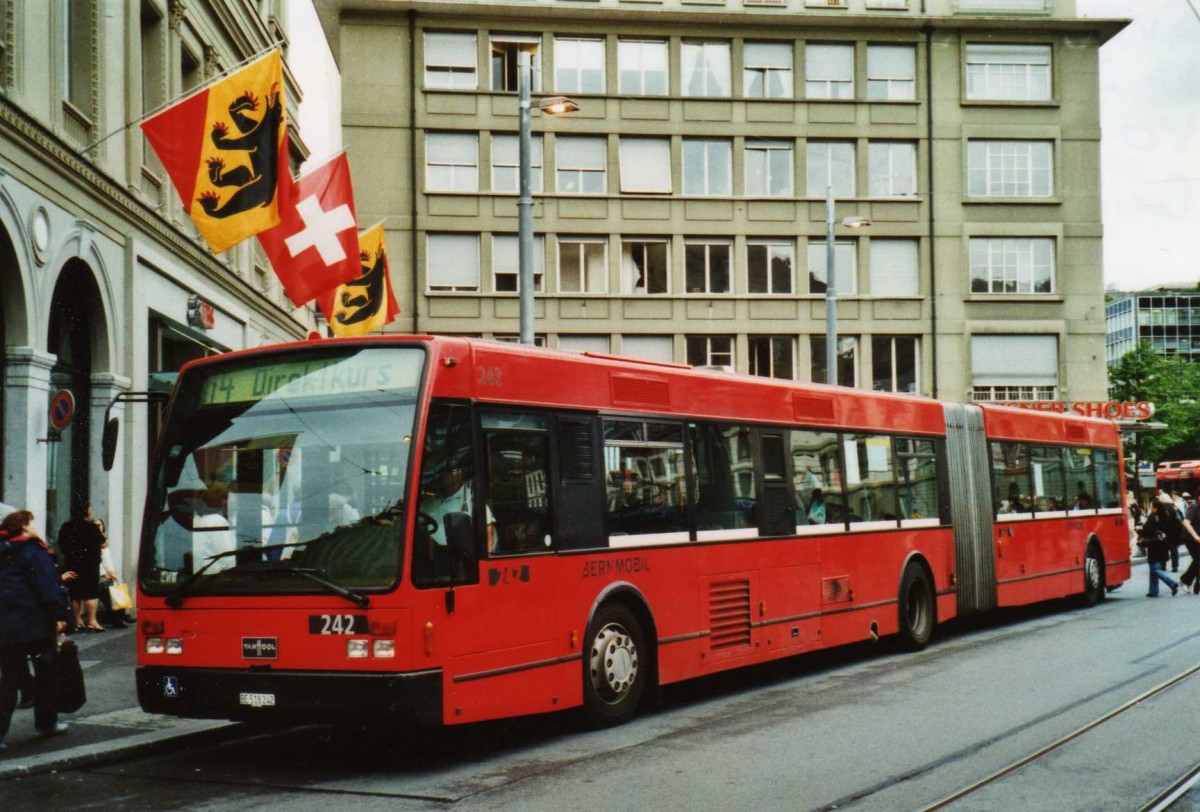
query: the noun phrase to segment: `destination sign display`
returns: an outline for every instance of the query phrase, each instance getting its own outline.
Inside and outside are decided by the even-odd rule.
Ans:
[[[292,399],[360,394],[370,392],[415,389],[419,381],[424,353],[415,349],[369,349],[347,356],[320,356],[308,358],[282,360],[251,367],[239,367],[212,372],[204,379],[198,406],[203,407],[232,405],[256,402],[271,397]]]

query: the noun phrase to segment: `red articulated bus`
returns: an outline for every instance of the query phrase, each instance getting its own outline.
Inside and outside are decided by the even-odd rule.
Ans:
[[[1187,461],[1172,461],[1159,463],[1156,472],[1156,487],[1165,492],[1178,495],[1186,492],[1197,496],[1200,491],[1200,460],[1191,460]]]
[[[144,710],[181,716],[241,719],[455,724],[581,707],[600,725],[629,719],[650,687],[889,634],[920,649],[940,623],[961,615],[1075,594],[1094,604],[1131,575],[1118,432],[1112,422],[695,370],[680,366],[447,337],[389,336],[303,343],[234,353],[193,362],[180,373],[167,412],[148,492],[139,562],[138,693]]]

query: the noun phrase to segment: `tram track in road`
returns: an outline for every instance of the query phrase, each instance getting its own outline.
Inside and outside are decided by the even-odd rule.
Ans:
[[[1081,737],[1166,692],[1200,673],[1200,663],[1179,673],[1099,717],[1035,751],[927,806],[921,808],[921,812],[932,812],[946,808],[991,786],[1018,772],[1027,766],[1061,750]],[[1174,782],[1154,799],[1141,808],[1141,812],[1165,810],[1181,797],[1200,781],[1200,763]]]

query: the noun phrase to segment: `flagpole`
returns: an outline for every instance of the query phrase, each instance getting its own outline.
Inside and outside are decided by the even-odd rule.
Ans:
[[[231,67],[212,77],[179,97],[167,101],[150,111],[126,123],[82,148],[81,152],[85,154],[112,137],[156,115],[166,109],[184,101],[208,89],[213,84],[223,79],[232,73],[268,55],[272,51],[280,48],[284,43],[280,40]]]

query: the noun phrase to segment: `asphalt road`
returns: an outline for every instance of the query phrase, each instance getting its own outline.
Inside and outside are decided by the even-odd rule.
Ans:
[[[898,655],[885,646],[858,646],[669,688],[662,705],[621,728],[591,732],[574,713],[474,726],[418,736],[402,730],[383,736],[315,728],[251,735],[177,752],[0,783],[0,804],[6,810],[262,809],[354,809],[687,810],[923,809],[1124,708],[1048,753],[947,805],[954,810],[1010,810],[1139,809],[1200,762],[1200,672],[1150,695],[1151,690],[1200,665],[1200,596],[1145,598],[1145,568],[1138,566],[1131,582],[1093,610],[1056,602],[946,629],[925,652]],[[1200,791],[1192,791],[1174,809],[1200,809]]]

